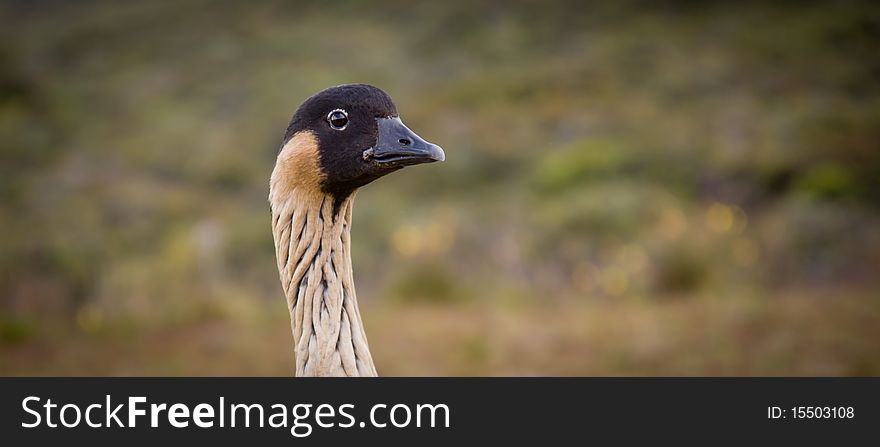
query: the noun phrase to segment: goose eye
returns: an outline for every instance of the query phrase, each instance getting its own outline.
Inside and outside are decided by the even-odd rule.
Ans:
[[[337,130],[343,130],[348,123],[348,117],[345,111],[340,109],[336,109],[328,114],[327,119],[331,127]]]

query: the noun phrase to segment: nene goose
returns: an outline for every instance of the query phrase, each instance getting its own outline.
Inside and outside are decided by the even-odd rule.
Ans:
[[[297,376],[376,376],[377,372],[370,353],[355,294],[350,255],[350,235],[353,201],[358,188],[406,166],[445,160],[442,148],[422,139],[403,124],[390,97],[378,88],[361,83],[328,88],[310,97],[298,108],[288,126],[270,180],[269,198],[278,269],[290,316],[294,342],[295,372]]]

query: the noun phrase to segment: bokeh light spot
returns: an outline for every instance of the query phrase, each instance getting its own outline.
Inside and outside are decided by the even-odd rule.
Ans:
[[[712,231],[719,234],[728,232],[733,228],[734,220],[734,213],[730,207],[721,203],[713,203],[706,212],[706,226]]]
[[[604,269],[601,276],[601,286],[603,291],[610,296],[620,296],[626,293],[629,287],[629,278],[626,272],[618,266],[611,266]]]
[[[410,258],[418,255],[422,248],[421,240],[422,236],[419,227],[412,225],[405,225],[396,229],[392,235],[391,240],[391,244],[396,254],[401,257]]]

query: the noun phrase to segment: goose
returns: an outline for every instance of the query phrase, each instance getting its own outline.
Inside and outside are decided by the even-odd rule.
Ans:
[[[404,125],[390,96],[379,88],[364,84],[346,84],[322,90],[305,100],[292,117],[284,136],[270,179],[269,195],[272,229],[279,274],[289,313],[293,338],[296,376],[377,376],[357,302],[352,271],[350,235],[353,203],[358,189],[379,178],[408,166],[443,161],[446,157],[441,147],[426,141]]]

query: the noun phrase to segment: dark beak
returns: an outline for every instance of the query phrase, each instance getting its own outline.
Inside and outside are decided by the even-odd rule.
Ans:
[[[372,157],[374,161],[383,166],[407,166],[445,160],[445,155],[441,147],[426,141],[405,126],[397,116],[389,118],[378,118],[378,143],[373,149]]]

